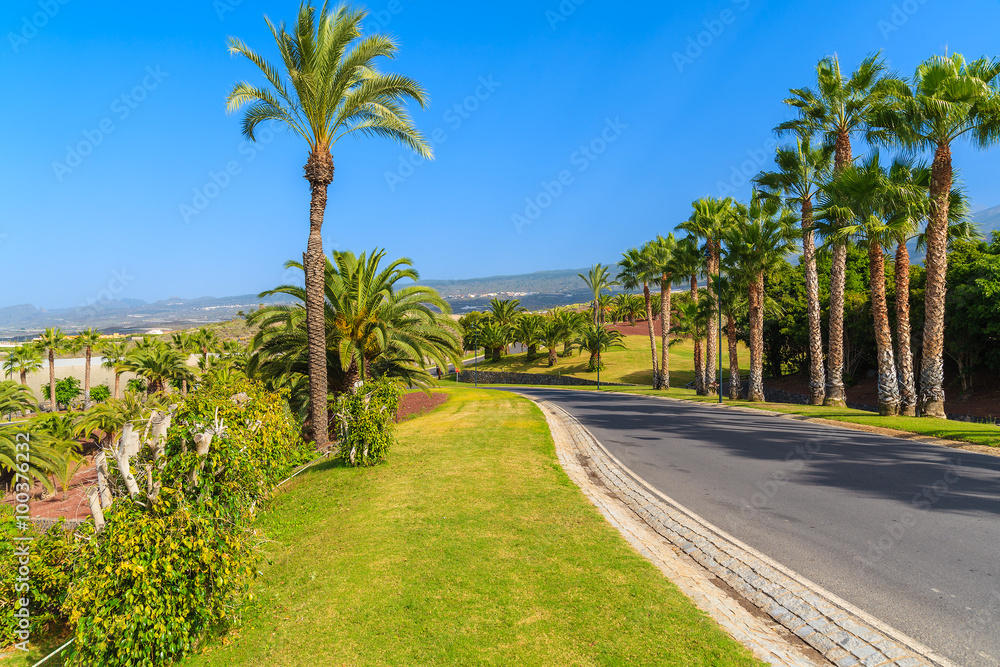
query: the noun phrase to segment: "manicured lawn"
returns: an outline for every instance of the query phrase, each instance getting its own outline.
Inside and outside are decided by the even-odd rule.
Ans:
[[[195,666],[288,665],[641,665],[761,665],[722,631],[620,537],[559,468],[545,420],[532,403],[504,392],[449,389],[450,400],[433,412],[400,425],[400,442],[388,464],[358,471],[324,463],[295,480],[274,501],[259,525],[272,540],[265,548],[267,560],[254,591],[256,601],[243,626],[184,664]]]
[[[625,336],[625,348],[612,350],[602,355],[605,368],[601,372],[601,381],[642,385],[652,385],[651,355],[648,336]],[[528,363],[526,353],[507,355],[499,362],[480,362],[478,369],[488,371],[517,372],[534,372],[574,376],[589,379],[596,379],[596,372],[588,371],[589,354],[575,354],[567,358],[559,357],[557,365],[550,368],[547,361],[547,350],[540,347],[538,359]],[[692,341],[684,340],[670,348],[670,385],[682,387],[694,380],[694,346]],[[741,374],[749,370],[749,350],[741,343],[739,349]],[[728,354],[724,343],[723,356],[723,380],[728,379]],[[658,363],[660,341],[657,337]]]

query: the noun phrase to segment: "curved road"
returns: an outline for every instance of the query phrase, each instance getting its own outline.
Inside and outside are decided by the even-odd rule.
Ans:
[[[518,388],[518,392],[555,403],[577,418],[606,448],[643,479],[694,512],[758,550],[961,665],[991,667],[1000,665],[1000,458],[794,420],[632,395],[583,391]]]

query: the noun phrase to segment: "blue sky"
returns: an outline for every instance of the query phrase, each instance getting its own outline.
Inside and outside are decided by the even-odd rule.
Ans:
[[[745,176],[771,163],[772,126],[790,116],[782,102],[789,88],[810,85],[817,59],[836,52],[846,68],[880,48],[894,69],[908,75],[923,58],[948,51],[972,57],[997,55],[1000,6],[994,0],[951,4],[927,0],[847,2],[730,0],[688,3],[545,0],[490,3],[370,0],[368,27],[391,33],[401,41],[401,56],[386,68],[415,77],[427,87],[433,104],[414,113],[418,126],[435,140],[436,161],[412,165],[405,150],[384,140],[345,141],[335,149],[336,174],[326,218],[325,247],[360,251],[380,245],[393,256],[409,256],[425,278],[459,278],[575,267],[617,259],[622,250],[673,229],[700,195],[749,194]],[[301,257],[307,233],[308,187],[301,175],[307,152],[302,141],[280,129],[251,146],[240,135],[238,118],[225,115],[224,96],[238,79],[260,80],[250,64],[227,55],[224,39],[235,34],[271,58],[275,53],[262,16],[292,20],[299,3],[286,0],[206,0],[151,3],[81,0],[6,0],[0,8],[0,68],[7,92],[1,113],[8,146],[0,166],[0,307],[24,302],[46,307],[76,306],[110,289],[118,298],[221,296],[261,291],[284,280],[283,261]],[[976,205],[1000,205],[1000,149],[984,153],[963,145],[955,151],[956,164]]]

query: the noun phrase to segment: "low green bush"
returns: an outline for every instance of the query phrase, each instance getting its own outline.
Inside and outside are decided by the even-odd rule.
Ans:
[[[387,459],[390,449],[395,440],[395,420],[400,398],[400,391],[397,385],[387,377],[366,383],[355,392],[342,395],[338,398],[333,411],[338,436],[339,454],[349,466],[373,466]]]

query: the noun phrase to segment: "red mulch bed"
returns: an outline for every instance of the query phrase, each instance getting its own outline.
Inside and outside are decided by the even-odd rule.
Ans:
[[[397,413],[396,421],[401,422],[415,417],[430,411],[446,402],[449,395],[442,393],[433,393],[429,395],[423,392],[418,391],[405,394],[402,396]]]
[[[87,519],[90,515],[89,506],[86,497],[87,491],[96,484],[97,472],[93,465],[93,455],[85,456],[88,466],[82,467],[73,479],[68,493],[64,501],[62,490],[57,487],[54,496],[45,500],[41,499],[47,490],[40,483],[36,483],[31,491],[30,510],[32,517],[46,518]],[[4,495],[3,502],[13,505],[15,496],[12,492]]]

